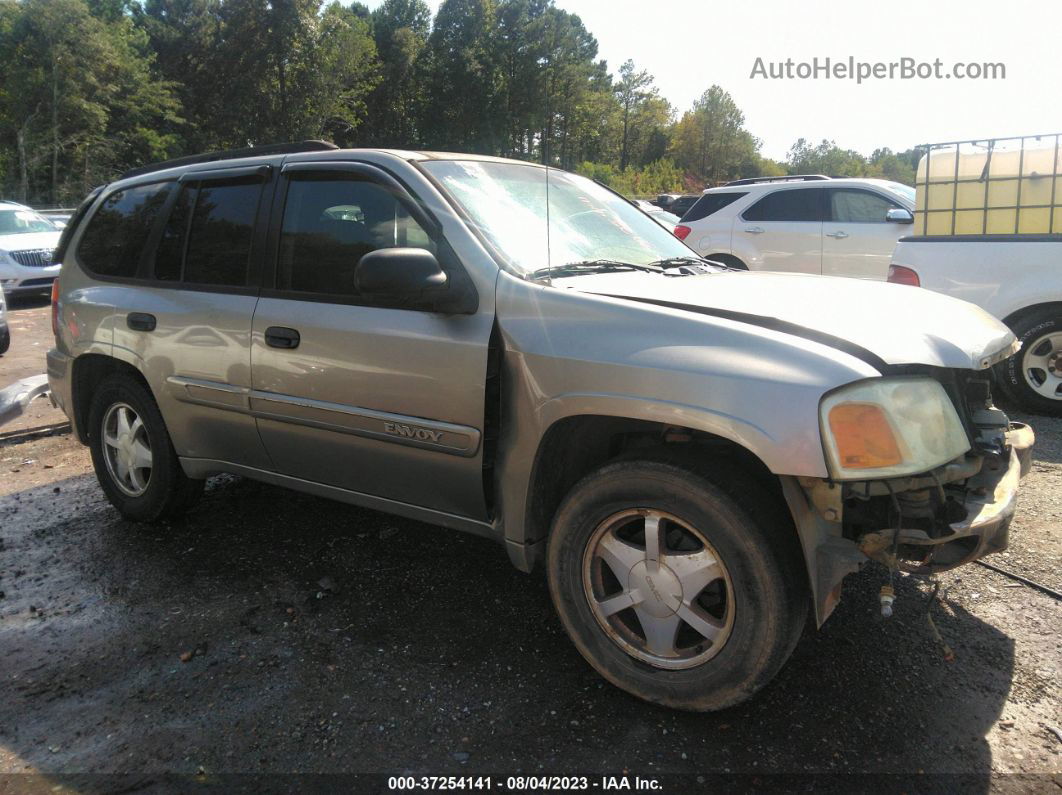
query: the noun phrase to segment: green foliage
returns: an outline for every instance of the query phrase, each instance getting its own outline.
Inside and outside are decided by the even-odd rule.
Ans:
[[[556,7],[554,0],[444,0],[433,20],[426,0],[386,0],[371,12],[363,3],[335,0],[0,0],[0,195],[37,203],[73,204],[91,188],[136,165],[196,152],[307,138],[326,138],[340,145],[447,149],[509,156],[575,169],[632,196],[696,189],[733,178],[801,172],[877,176],[911,183],[918,153],[878,149],[868,159],[825,140],[816,146],[800,138],[783,164],[764,158],[732,96],[714,84],[680,117],[654,86],[653,76],[627,59],[614,76],[598,56],[598,43],[578,16]]]
[[[575,168],[576,173],[598,181],[625,195],[632,196],[647,197],[683,189],[684,175],[671,159],[661,159],[648,164],[642,168],[628,167],[623,169],[607,164],[584,161]]]

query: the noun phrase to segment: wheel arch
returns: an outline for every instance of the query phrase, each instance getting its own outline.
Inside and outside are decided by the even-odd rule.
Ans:
[[[73,406],[73,418],[78,440],[85,445],[89,442],[88,416],[94,387],[110,375],[121,373],[134,377],[152,394],[150,386],[140,369],[128,362],[110,355],[95,353],[85,353],[75,358],[72,365],[71,386],[71,398]]]
[[[1040,303],[1028,305],[1014,311],[1001,320],[1006,325],[1010,327],[1019,319],[1031,314],[1047,310],[1057,312],[1062,317],[1062,301],[1049,301]]]

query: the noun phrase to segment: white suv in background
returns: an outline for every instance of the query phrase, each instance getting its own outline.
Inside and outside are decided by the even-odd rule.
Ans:
[[[703,256],[740,269],[797,272],[885,280],[892,255],[897,239],[910,233],[915,199],[914,189],[900,183],[876,179],[832,178],[821,175],[803,175],[739,180],[704,191],[700,198],[683,216],[674,233]]]
[[[57,226],[29,207],[13,202],[0,200],[0,287],[9,296],[33,293],[47,293],[60,272],[60,266],[53,261],[61,232]]]

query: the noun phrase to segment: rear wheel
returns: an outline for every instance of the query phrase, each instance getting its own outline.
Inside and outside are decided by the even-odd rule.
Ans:
[[[613,684],[643,699],[672,707],[702,711],[721,709],[743,701],[769,681],[787,659],[803,628],[808,602],[795,531],[777,500],[752,477],[741,477],[741,470],[709,470],[684,461],[634,460],[608,464],[579,483],[565,499],[555,519],[548,550],[550,590],[561,620],[577,648],[592,666]]]
[[[1020,317],[1010,325],[1022,345],[1021,351],[999,366],[998,379],[1005,393],[1022,408],[1031,412],[1062,417],[1062,311],[1055,309],[1043,309]]]
[[[748,270],[747,265],[739,258],[730,254],[712,254],[704,256],[706,259],[720,263],[730,268],[737,270]]]
[[[5,354],[9,348],[10,344],[10,332],[6,324],[2,327],[0,327],[0,355]]]
[[[122,374],[108,377],[96,389],[89,411],[89,443],[97,479],[108,498],[124,517],[136,521],[151,522],[180,515],[197,500],[203,490],[203,481],[190,479],[184,474],[155,401],[142,383],[132,376]]]

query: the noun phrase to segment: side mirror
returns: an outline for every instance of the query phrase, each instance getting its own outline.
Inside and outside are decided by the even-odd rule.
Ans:
[[[445,288],[448,280],[446,274],[441,268],[434,254],[424,249],[396,247],[379,249],[365,254],[360,260],[355,271],[355,287],[362,295],[397,298],[415,298],[427,293]]]
[[[911,212],[904,208],[892,208],[887,211],[885,220],[890,223],[907,224],[913,223],[913,216]]]

